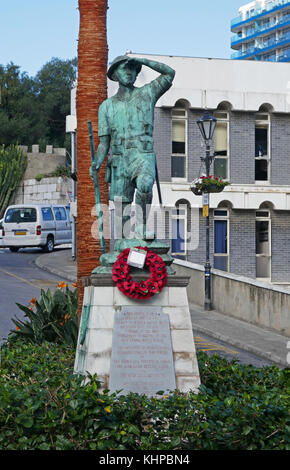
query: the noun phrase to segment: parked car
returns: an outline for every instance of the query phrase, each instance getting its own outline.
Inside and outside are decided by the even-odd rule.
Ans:
[[[72,235],[70,214],[69,207],[64,205],[34,204],[24,204],[22,205],[12,205],[7,208],[4,215],[2,232],[3,240],[3,246],[9,248],[13,252],[17,252],[20,248],[27,247],[42,247],[45,252],[52,252],[55,246],[72,242]]]

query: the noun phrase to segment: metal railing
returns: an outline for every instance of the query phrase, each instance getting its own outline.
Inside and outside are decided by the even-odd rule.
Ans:
[[[265,31],[274,29],[284,25],[290,22],[290,14],[289,14],[284,17],[279,20],[280,21],[273,22],[273,21],[266,25],[260,25],[253,28],[249,31],[243,36],[238,35],[238,34],[234,35],[231,39],[231,45],[236,44],[234,43],[242,42],[247,39],[253,38],[259,34],[265,32]]]
[[[281,53],[283,54],[281,54],[277,57],[277,61],[280,62],[286,62],[290,61],[290,49],[286,49],[286,50]]]
[[[276,48],[283,44],[289,42],[290,44],[290,32],[289,32],[276,39],[271,39],[266,42],[261,43],[260,45],[256,45],[248,48],[243,51],[237,51],[231,55],[232,60],[233,59],[240,58],[250,55],[260,54],[264,52],[268,49],[273,47]]]
[[[287,0],[273,0],[273,1],[267,4],[262,8],[257,8],[252,11],[247,11],[245,16],[241,15],[235,18],[231,21],[231,27],[235,27],[236,25],[245,21],[247,21],[256,17],[264,13],[266,14],[272,10],[278,9],[280,7],[286,6],[288,3],[290,6],[290,2]]]

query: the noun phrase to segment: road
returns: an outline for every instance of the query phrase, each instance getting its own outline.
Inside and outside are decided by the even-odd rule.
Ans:
[[[42,289],[55,289],[59,281],[65,280],[40,269],[34,263],[35,259],[43,252],[37,248],[23,249],[17,253],[12,253],[7,249],[0,249],[0,342],[2,342],[3,338],[7,338],[9,331],[15,327],[11,319],[17,317],[23,320],[24,314],[17,306],[16,302],[24,305],[28,305],[33,297],[38,298]],[[72,283],[68,282],[69,286]]]
[[[11,329],[14,329],[14,325],[10,318],[23,318],[23,312],[17,307],[16,302],[24,305],[28,305],[32,297],[39,297],[41,289],[55,289],[59,281],[66,280],[38,268],[34,263],[35,259],[42,253],[38,248],[24,249],[17,253],[12,253],[7,249],[0,248],[0,342],[6,337]],[[262,367],[273,363],[250,353],[242,350],[200,333],[194,331],[196,349],[204,351],[210,355],[217,354],[228,359],[236,359],[242,363],[247,364],[251,364],[257,367]],[[72,283],[68,281],[70,287]]]
[[[236,360],[243,364],[250,364],[256,367],[270,366],[274,363],[264,358],[262,358],[257,356],[252,353],[242,350],[219,340],[212,338],[201,333],[194,332],[195,344],[197,351],[203,351],[210,355],[216,354],[229,360]]]

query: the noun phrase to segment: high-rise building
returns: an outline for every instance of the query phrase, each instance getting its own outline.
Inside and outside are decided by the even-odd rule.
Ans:
[[[232,59],[241,59],[278,62],[290,62],[290,1],[284,0],[257,0],[240,7],[238,17],[233,19],[231,23],[231,31],[235,33],[231,40],[231,46],[235,51],[231,56]]]

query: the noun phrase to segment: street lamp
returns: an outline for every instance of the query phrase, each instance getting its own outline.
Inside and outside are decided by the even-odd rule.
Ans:
[[[197,122],[204,141],[206,146],[206,154],[205,158],[201,156],[201,160],[205,163],[206,171],[206,176],[209,177],[211,164],[214,158],[214,155],[210,155],[210,148],[211,142],[213,138],[214,133],[216,124],[216,119],[206,110],[201,118]],[[209,209],[209,190],[207,194],[208,199],[207,203],[208,209],[206,217],[206,252],[205,275],[205,294],[204,309],[208,311],[212,309],[211,300],[211,274],[210,253],[209,244],[210,232]]]

